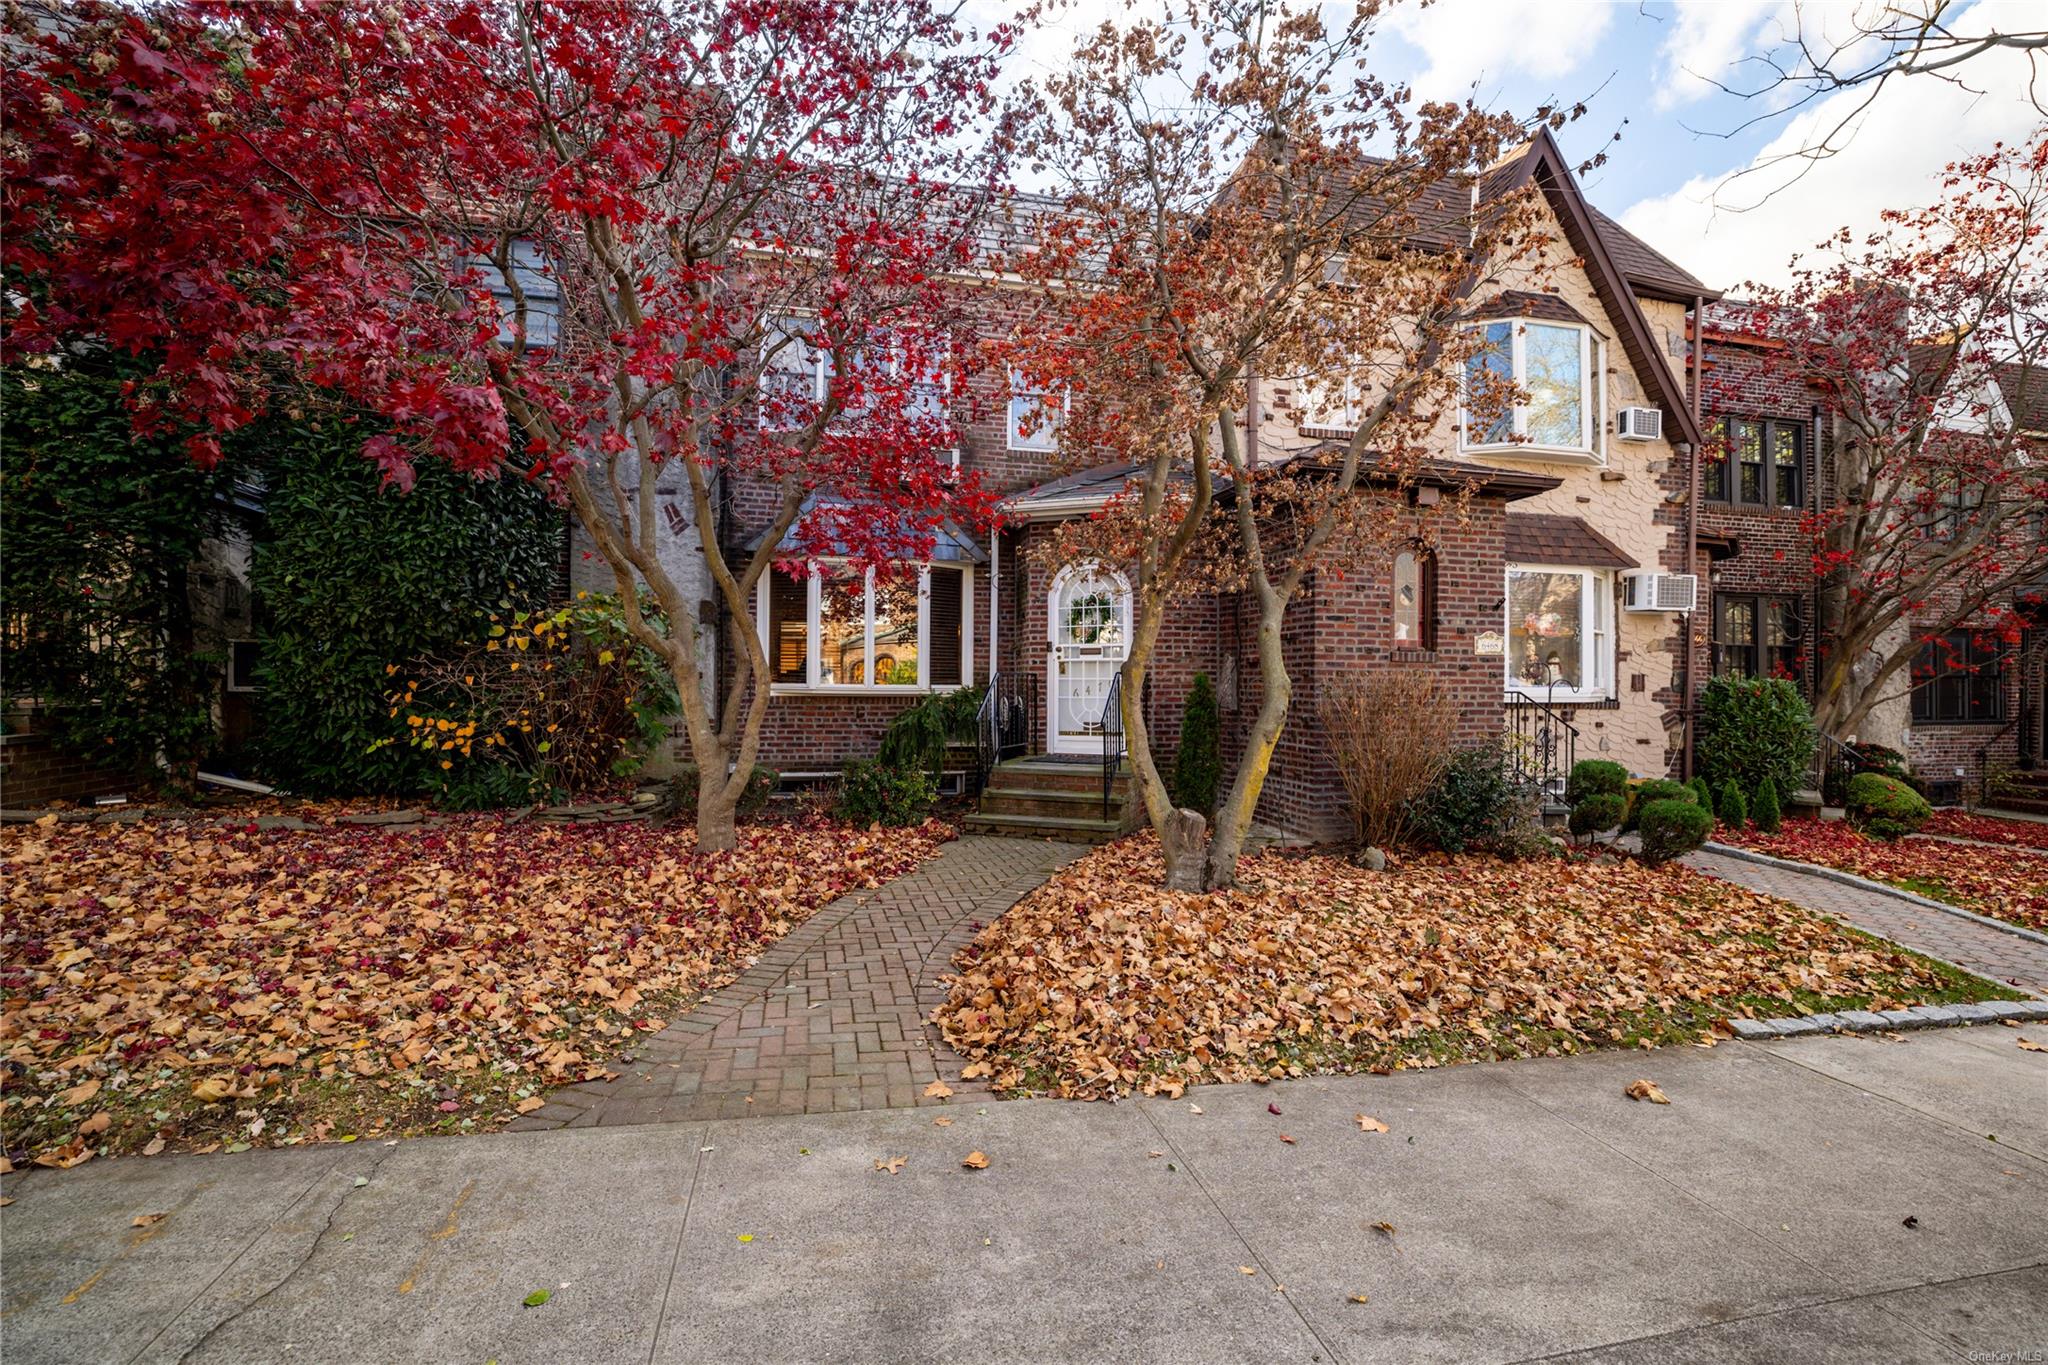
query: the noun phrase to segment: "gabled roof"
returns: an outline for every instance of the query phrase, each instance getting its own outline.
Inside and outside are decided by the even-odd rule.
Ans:
[[[1618,329],[1620,343],[1651,396],[1663,407],[1682,441],[1701,448],[1705,441],[1682,384],[1670,369],[1593,210],[1548,129],[1540,129],[1516,162],[1524,182],[1533,181],[1541,190],[1563,226],[1568,242],[1580,258],[1603,308]]]
[[[1509,563],[1619,569],[1640,568],[1639,562],[1581,518],[1567,515],[1510,512],[1506,519],[1506,557]]]
[[[1686,270],[1630,232],[1609,215],[1593,206],[1592,214],[1616,262],[1625,276],[1640,292],[1677,302],[1690,303],[1693,298],[1703,296],[1709,300],[1721,298],[1721,292],[1706,285]]]

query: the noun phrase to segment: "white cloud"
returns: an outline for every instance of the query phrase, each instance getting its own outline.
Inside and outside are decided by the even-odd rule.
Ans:
[[[1783,12],[1791,7],[1780,0],[1678,0],[1672,18],[1672,26],[1660,48],[1662,70],[1654,98],[1657,109],[1666,110],[1716,93],[1714,82],[1729,84],[1740,78],[1738,63],[1766,44],[1773,44]]]
[[[1938,193],[1937,174],[1948,161],[2030,136],[2041,117],[2026,96],[2031,69],[2021,51],[1997,51],[1973,61],[1966,76],[1980,94],[1922,77],[1886,88],[1859,119],[1844,150],[1830,159],[1812,163],[1793,159],[1728,184],[1728,174],[1764,164],[1808,142],[1841,120],[1863,98],[1859,92],[1842,92],[1794,116],[1752,160],[1693,178],[1673,193],[1640,201],[1620,216],[1628,228],[1711,284],[1729,289],[1750,278],[1778,284],[1788,279],[1788,261],[1843,225],[1860,234],[1877,228],[1882,209],[1930,203]],[[1955,21],[1960,31],[1984,31],[1989,4],[1981,3]]]
[[[1387,29],[1422,53],[1429,65],[1413,79],[1415,90],[1422,99],[1463,98],[1475,83],[1496,86],[1508,78],[1545,80],[1571,74],[1594,54],[1613,17],[1613,5],[1562,3],[1557,0],[1458,0],[1425,6],[1403,5],[1387,14]]]

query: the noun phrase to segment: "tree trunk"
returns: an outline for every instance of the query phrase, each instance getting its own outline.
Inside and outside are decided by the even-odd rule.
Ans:
[[[1264,695],[1225,799],[1220,803],[1208,853],[1205,880],[1208,889],[1228,889],[1235,886],[1237,866],[1291,702],[1291,680],[1286,671],[1281,649],[1281,619],[1285,608],[1274,593],[1265,592],[1258,634],[1258,650]]]
[[[723,763],[716,770],[700,765],[696,817],[697,848],[699,852],[715,852],[732,850],[736,845],[736,818],[737,802],[728,793]]]

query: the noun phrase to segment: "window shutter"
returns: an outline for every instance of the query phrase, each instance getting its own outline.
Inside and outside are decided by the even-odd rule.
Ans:
[[[802,684],[808,682],[808,577],[795,577],[771,568],[769,572],[770,665],[774,682]]]
[[[927,680],[930,686],[955,686],[961,683],[963,675],[963,575],[959,570],[934,568],[929,577]]]

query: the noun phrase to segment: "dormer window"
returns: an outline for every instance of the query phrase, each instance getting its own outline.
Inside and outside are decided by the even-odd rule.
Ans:
[[[1466,360],[1459,446],[1462,450],[1590,460],[1603,456],[1603,345],[1590,327],[1557,321],[1503,320],[1481,323],[1474,329],[1481,346]],[[1515,387],[1525,393],[1527,401],[1507,409],[1502,405]]]

